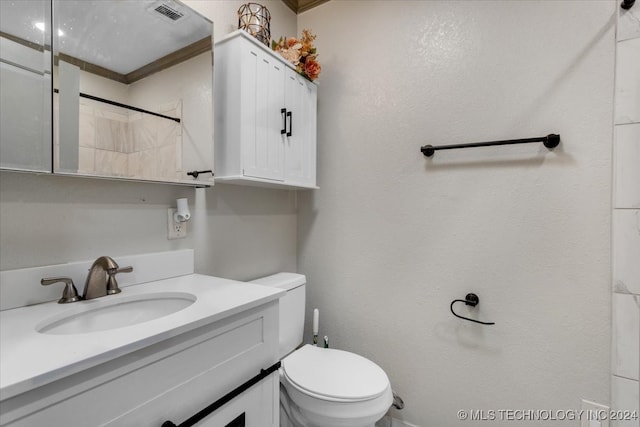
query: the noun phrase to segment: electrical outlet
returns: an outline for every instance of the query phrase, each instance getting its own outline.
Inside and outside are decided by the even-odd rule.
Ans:
[[[169,240],[185,238],[187,235],[187,222],[175,222],[174,218],[174,214],[178,211],[176,208],[168,208],[168,238]]]
[[[582,414],[581,419],[581,427],[609,427],[609,420],[608,416],[610,407],[583,399],[581,405]]]

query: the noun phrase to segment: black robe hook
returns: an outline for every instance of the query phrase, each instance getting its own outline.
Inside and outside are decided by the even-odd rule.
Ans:
[[[481,324],[486,325],[494,325],[496,322],[484,322],[462,316],[455,313],[453,309],[453,305],[457,302],[461,302],[465,303],[465,305],[474,307],[479,304],[479,298],[475,293],[470,293],[466,295],[464,300],[458,299],[452,301],[450,307],[451,313],[455,316],[462,319]]]

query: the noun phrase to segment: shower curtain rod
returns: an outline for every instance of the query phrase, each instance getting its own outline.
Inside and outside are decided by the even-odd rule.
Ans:
[[[168,116],[136,107],[110,100],[79,92],[80,97],[89,99],[100,102],[119,107],[143,113],[170,120],[180,123],[182,119]],[[59,93],[59,89],[54,89],[54,93]]]
[[[495,141],[459,144],[437,146],[427,145],[421,147],[421,151],[425,156],[430,157],[438,150],[455,149],[461,148],[480,147],[503,145],[521,144],[526,143],[542,142],[547,148],[551,149],[557,146],[560,142],[560,134],[550,134],[546,136],[531,138]]]

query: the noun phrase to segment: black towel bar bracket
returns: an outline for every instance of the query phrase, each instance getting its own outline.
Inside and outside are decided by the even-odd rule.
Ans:
[[[474,307],[479,304],[479,298],[476,294],[472,293],[468,293],[463,301],[462,299],[457,299],[451,302],[450,309],[452,314],[457,317],[465,320],[485,325],[494,325],[496,322],[485,322],[465,317],[458,314],[454,312],[453,307],[456,302],[461,302],[465,303],[465,305]]]
[[[635,0],[623,0],[620,7],[626,10],[627,10],[634,6]]]
[[[434,155],[435,151],[440,150],[490,146],[505,145],[522,144],[527,143],[542,142],[547,149],[552,149],[558,146],[560,142],[560,134],[550,134],[546,136],[522,139],[494,141],[447,145],[436,146],[428,145],[421,146],[421,151],[425,156],[430,157]]]
[[[195,179],[197,179],[200,174],[211,173],[212,177],[214,174],[212,170],[203,170],[199,171],[195,170],[197,171],[193,171],[187,172],[188,177],[189,176],[191,176]]]

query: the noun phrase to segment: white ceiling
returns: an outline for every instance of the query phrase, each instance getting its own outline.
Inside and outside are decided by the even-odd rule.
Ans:
[[[56,27],[57,41],[54,45],[57,51],[122,74],[126,74],[212,34],[213,23],[176,0],[54,0],[53,13]],[[2,6],[1,31],[38,43],[43,44],[43,34],[35,28],[35,22],[42,22],[47,0],[0,0]],[[173,21],[153,10],[159,5],[164,3],[184,14],[183,18]],[[58,30],[63,32],[57,37]]]
[[[0,31],[4,32],[39,45],[50,44],[49,38],[45,40],[44,33],[36,28],[35,23],[39,22],[44,23],[45,18],[48,14],[49,6],[48,1],[36,0],[0,0]]]

